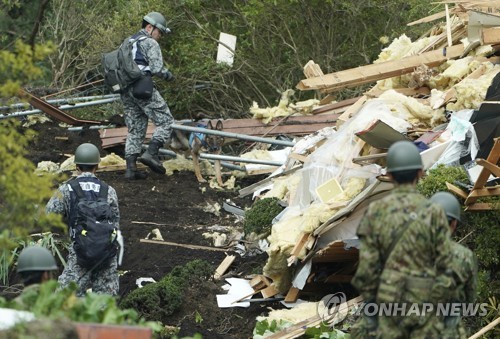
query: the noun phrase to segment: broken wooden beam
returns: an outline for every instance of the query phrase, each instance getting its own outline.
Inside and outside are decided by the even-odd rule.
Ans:
[[[399,76],[413,72],[415,68],[423,64],[429,67],[436,67],[450,59],[454,59],[460,57],[464,51],[464,44],[459,44],[446,48],[423,53],[419,55],[406,57],[399,60],[389,61],[359,67],[328,74],[322,76],[301,80],[296,87],[300,90],[322,90],[325,92],[333,92],[344,88],[353,87],[372,82],[393,77]]]
[[[214,274],[214,279],[216,280],[220,279],[234,261],[236,257],[237,256],[231,255],[227,255],[226,257],[217,268]]]
[[[156,244],[173,246],[186,248],[196,250],[204,250],[217,251],[226,252],[229,250],[228,249],[205,246],[196,245],[184,244],[176,243],[164,241],[160,241],[144,239],[140,239],[140,242],[145,243],[149,243]]]

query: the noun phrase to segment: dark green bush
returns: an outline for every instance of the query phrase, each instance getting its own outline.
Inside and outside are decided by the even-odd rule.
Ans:
[[[266,233],[270,231],[272,224],[272,220],[284,209],[278,203],[279,200],[276,198],[265,198],[255,202],[250,210],[245,211],[245,219],[244,230],[247,235],[253,232],[259,234]]]
[[[214,270],[208,262],[201,260],[195,260],[183,266],[175,266],[170,273],[162,278],[159,282],[146,285],[131,292],[120,302],[120,307],[134,309],[143,317],[148,320],[160,321],[166,317],[176,312],[181,306],[183,302],[183,294],[187,287],[196,281],[207,278]]]

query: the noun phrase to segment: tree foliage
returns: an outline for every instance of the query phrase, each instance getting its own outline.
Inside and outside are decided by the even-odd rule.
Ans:
[[[0,126],[0,243],[1,249],[12,248],[16,246],[15,240],[26,237],[31,232],[35,230],[40,231],[63,225],[60,216],[46,215],[44,210],[46,202],[52,193],[52,183],[53,177],[47,176],[39,176],[34,173],[35,165],[23,156],[26,154],[29,139],[35,135],[27,130],[22,135],[18,130],[18,124],[11,122],[2,122]]]
[[[191,0],[167,2],[152,0],[147,2],[136,0],[127,1],[119,0],[101,2],[52,0],[47,8],[40,35],[42,41],[54,40],[58,50],[50,58],[53,86],[74,86],[100,79],[100,61],[102,53],[115,49],[125,38],[139,29],[144,15],[152,10],[166,14],[172,33],[160,41],[167,66],[176,74],[177,81],[173,84],[158,83],[177,119],[188,117],[199,111],[218,117],[245,117],[253,101],[262,106],[276,105],[282,91],[293,87],[304,78],[302,67],[310,60],[314,60],[327,73],[370,63],[375,59],[383,46],[379,38],[384,35],[390,40],[404,33],[416,38],[427,27],[421,26],[405,27],[406,23],[429,14],[432,9],[430,0],[353,1],[341,0],[224,0],[217,1]],[[234,65],[229,66],[215,62],[220,31],[237,36]],[[317,94],[314,92],[296,92],[296,99],[306,99]]]

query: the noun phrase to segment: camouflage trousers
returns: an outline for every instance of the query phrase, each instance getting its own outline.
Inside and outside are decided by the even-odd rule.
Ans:
[[[444,326],[442,320],[435,316],[427,317],[426,322],[418,321],[420,322],[410,321],[406,321],[399,317],[379,316],[378,321],[377,338],[443,338],[442,334],[444,330]]]
[[[152,137],[158,140],[164,144],[170,139],[172,131],[171,125],[175,122],[167,104],[160,94],[157,89],[153,89],[153,96],[149,99],[138,99],[132,96],[132,87],[125,92],[121,96],[124,108],[124,116],[128,131],[125,147],[125,157],[135,154],[140,154],[147,130],[149,119],[154,123],[155,127]]]
[[[91,289],[93,293],[102,294],[117,295],[119,291],[119,278],[117,270],[117,260],[116,256],[108,261],[105,265],[88,273],[88,270],[78,265],[75,252],[72,245],[70,246],[67,260],[67,264],[62,273],[57,280],[62,288],[67,286],[72,282],[76,282],[78,286],[77,295],[78,297],[84,296],[87,290]]]

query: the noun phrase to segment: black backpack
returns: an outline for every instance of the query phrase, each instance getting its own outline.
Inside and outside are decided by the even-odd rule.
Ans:
[[[121,93],[130,85],[142,77],[143,73],[139,68],[133,58],[132,51],[134,43],[145,39],[148,37],[144,35],[140,35],[132,40],[128,38],[125,39],[118,49],[102,55],[101,63],[104,71],[104,82],[113,93]]]
[[[91,194],[85,194],[80,185],[79,180],[70,180],[69,184],[77,196],[71,210],[70,227],[70,232],[78,263],[81,267],[92,270],[117,254],[117,229],[112,222],[112,213],[110,205],[107,201],[108,191],[108,185],[103,182],[100,183],[100,190],[98,196]]]

